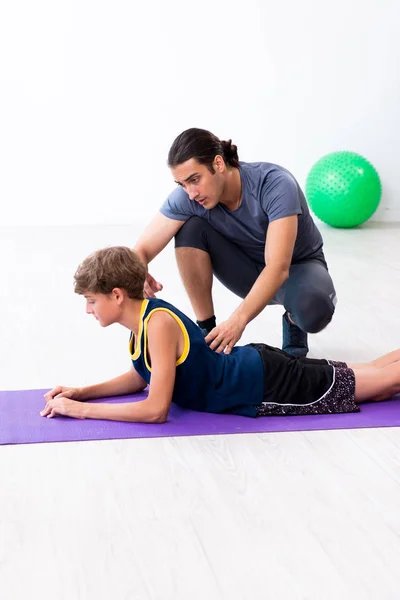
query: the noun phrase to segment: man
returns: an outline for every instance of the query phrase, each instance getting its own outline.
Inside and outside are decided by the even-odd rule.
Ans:
[[[181,276],[199,325],[211,349],[229,353],[240,338],[247,324],[269,304],[284,305],[282,349],[294,356],[306,356],[308,351],[307,332],[317,333],[331,321],[335,309],[336,293],[324,258],[322,238],[310,215],[305,198],[296,180],[285,168],[269,163],[249,163],[239,162],[236,146],[229,141],[221,141],[209,131],[193,128],[183,132],[176,138],[169,151],[168,162],[177,187],[162,205],[160,211],[146,229],[134,248],[146,266],[175,237],[176,257]],[[212,296],[212,275],[243,300],[226,321],[216,325]],[[147,272],[145,295],[152,297],[163,287]]]

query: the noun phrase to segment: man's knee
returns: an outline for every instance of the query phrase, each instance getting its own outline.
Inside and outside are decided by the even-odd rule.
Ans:
[[[205,227],[207,226],[207,222],[199,216],[193,216],[187,220],[175,235],[175,248],[184,247],[189,247],[196,248],[207,251],[206,237],[204,234]]]
[[[297,301],[292,314],[294,322],[304,331],[310,333],[318,333],[326,327],[332,319],[335,309],[335,298],[331,299],[329,295],[319,290],[308,290],[307,292],[300,294]]]

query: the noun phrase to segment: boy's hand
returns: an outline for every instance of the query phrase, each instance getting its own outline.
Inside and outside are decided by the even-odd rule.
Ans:
[[[83,388],[75,388],[71,387],[57,386],[45,394],[44,397],[47,403],[50,399],[61,398],[66,398],[74,400],[84,400],[83,393]]]
[[[79,402],[70,399],[65,397],[57,396],[59,397],[53,398],[48,400],[44,409],[39,413],[43,417],[51,418],[57,415],[62,415],[74,418],[84,419],[85,418],[84,414],[85,406]]]
[[[162,284],[158,282],[148,273],[147,272],[144,287],[144,294],[145,298],[153,298],[155,297],[155,293],[162,290],[163,288]]]

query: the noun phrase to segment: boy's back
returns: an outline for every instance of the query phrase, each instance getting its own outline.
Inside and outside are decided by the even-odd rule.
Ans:
[[[154,313],[160,311],[165,311],[173,317],[181,329],[184,339],[184,349],[176,364],[176,376],[172,401],[185,408],[215,413],[230,412],[247,416],[256,416],[254,405],[262,403],[263,393],[263,365],[259,352],[251,346],[235,347],[231,354],[217,353],[209,348],[199,327],[184,314],[172,305],[162,300],[154,298],[143,300],[140,317],[138,340],[131,333],[130,344],[130,352],[133,365],[136,370],[146,382],[150,384],[151,374],[151,365],[149,359],[147,333],[148,323]]]

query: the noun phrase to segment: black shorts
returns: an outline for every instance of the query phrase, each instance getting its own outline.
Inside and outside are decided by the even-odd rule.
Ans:
[[[263,344],[249,344],[260,352],[264,368],[264,391],[263,402],[255,407],[257,411],[257,416],[288,415],[299,415],[333,413],[358,412],[359,408],[355,402],[355,381],[354,372],[344,363],[339,363],[325,359],[297,358],[290,355],[279,349]]]

